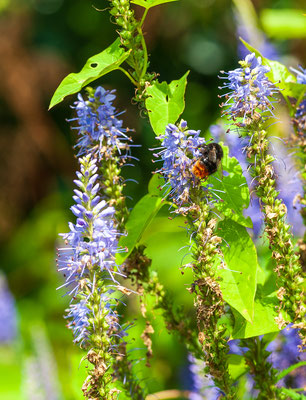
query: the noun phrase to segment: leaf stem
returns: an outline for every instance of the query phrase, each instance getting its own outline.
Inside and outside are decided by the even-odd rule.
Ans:
[[[150,9],[145,9],[144,13],[143,14],[142,18],[140,22],[140,27],[141,29],[143,25],[146,17],[149,10]]]
[[[283,378],[287,375],[294,370],[298,368],[306,365],[306,361],[303,361],[299,362],[290,366],[290,367],[281,371],[277,376],[277,381],[278,381]]]
[[[138,82],[123,68],[119,67],[118,69],[124,73],[137,88],[140,88],[140,86]]]
[[[143,62],[144,62],[142,70],[140,75],[139,80],[143,79],[142,78],[145,74],[147,69],[148,61],[148,56],[146,42],[145,42],[143,33],[141,27],[140,28],[139,26],[138,31],[141,37],[141,42],[144,53],[143,56]]]

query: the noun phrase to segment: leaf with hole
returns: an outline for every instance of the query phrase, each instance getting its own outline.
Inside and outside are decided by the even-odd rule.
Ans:
[[[176,122],[183,111],[185,106],[185,102],[184,98],[189,70],[183,77],[178,80],[173,81],[169,84],[165,82],[160,83],[156,80],[152,86],[147,87],[147,93],[149,96],[146,100],[146,107],[149,112],[149,117],[151,125],[156,135],[159,135],[165,132],[166,126],[170,123],[176,123]]]
[[[102,52],[89,58],[83,68],[79,73],[72,73],[65,77],[56,90],[51,100],[49,108],[50,109],[62,101],[67,96],[79,92],[84,86],[110,72],[119,68],[122,63],[128,58],[130,52],[125,52],[123,48],[120,47],[120,40],[119,38]]]

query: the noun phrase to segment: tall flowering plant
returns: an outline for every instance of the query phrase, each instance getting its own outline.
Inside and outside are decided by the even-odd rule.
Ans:
[[[195,279],[190,291],[196,293],[197,322],[199,331],[199,340],[202,346],[205,361],[207,365],[206,369],[212,376],[216,385],[229,398],[235,398],[235,390],[231,386],[231,380],[228,369],[227,360],[228,347],[226,338],[224,334],[226,330],[224,326],[218,323],[224,312],[224,302],[216,274],[216,270],[221,253],[218,245],[221,241],[216,232],[217,219],[210,213],[214,202],[207,187],[201,186],[195,170],[194,159],[200,158],[202,146],[206,146],[204,139],[199,136],[200,131],[188,130],[186,121],[181,121],[179,127],[169,124],[166,128],[166,133],[156,138],[162,140],[162,149],[159,153],[163,161],[163,165],[159,172],[163,175],[170,190],[169,196],[173,199],[173,203],[177,206],[176,212],[187,217],[191,238],[195,241],[192,247],[193,261],[191,265]],[[219,163],[223,154],[220,148]]]
[[[65,286],[69,287],[69,293],[73,300],[69,307],[67,317],[69,321],[68,326],[74,332],[74,341],[84,348],[90,349],[87,355],[87,359],[94,367],[83,387],[84,395],[89,398],[100,395],[110,399],[115,397],[116,389],[111,389],[107,386],[111,381],[111,370],[112,360],[117,345],[115,335],[125,335],[121,327],[115,310],[116,300],[112,295],[113,290],[112,283],[117,284],[116,276],[118,272],[114,261],[118,240],[118,232],[114,224],[114,208],[107,205],[106,201],[101,199],[98,194],[100,187],[98,180],[96,161],[89,155],[79,159],[80,169],[77,174],[75,194],[74,199],[76,203],[72,208],[73,213],[77,217],[76,224],[70,223],[70,233],[62,234],[67,244],[67,248],[61,248],[59,252],[58,267],[66,279]]]
[[[125,217],[126,210],[122,193],[123,182],[120,178],[120,168],[125,161],[130,149],[128,142],[132,140],[125,135],[126,129],[122,128],[122,121],[118,120],[116,111],[112,104],[114,94],[99,87],[96,91],[89,90],[87,101],[80,94],[74,107],[78,116],[69,121],[77,121],[78,139],[76,145],[80,170],[76,172],[77,178],[74,182],[77,188],[73,197],[75,203],[71,208],[77,223],[69,223],[70,232],[62,235],[67,245],[59,250],[58,269],[66,278],[64,286],[68,288],[67,292],[72,298],[67,314],[68,326],[73,332],[75,342],[88,351],[86,358],[93,367],[82,388],[85,397],[93,397],[109,399],[116,398],[121,389],[112,386],[112,381],[122,373],[121,380],[128,382],[129,389],[133,390],[135,397],[141,393],[140,388],[128,377],[130,366],[128,361],[122,362],[124,368],[116,362],[126,355],[126,329],[120,321],[116,308],[120,300],[118,293],[131,293],[117,279],[126,277],[116,263],[115,256],[119,249],[117,244],[121,234],[120,227]]]
[[[226,95],[226,100],[222,105],[225,109],[224,113],[234,124],[243,129],[244,135],[250,136],[246,151],[248,159],[252,162],[250,166],[250,174],[256,182],[255,192],[263,204],[262,209],[265,222],[265,229],[272,251],[272,256],[276,262],[275,270],[278,282],[278,297],[280,301],[278,322],[281,329],[286,325],[286,320],[281,311],[285,310],[295,322],[297,327],[302,329],[301,336],[305,341],[305,327],[304,322],[305,306],[303,302],[301,283],[301,266],[298,257],[294,251],[290,227],[286,222],[287,207],[278,197],[279,193],[276,189],[275,171],[272,164],[274,158],[269,152],[269,141],[265,123],[273,114],[272,98],[276,91],[266,75],[270,68],[262,65],[262,59],[253,53],[240,62],[242,67],[228,73],[226,79],[229,82],[224,84],[224,88],[231,89]]]
[[[206,137],[198,130],[189,129],[186,121],[181,119],[188,73],[171,83],[157,81],[157,74],[149,72],[149,58],[142,26],[151,7],[172,1],[136,0],[132,2],[144,8],[143,16],[138,20],[128,0],[110,0],[110,13],[118,28],[119,38],[101,53],[90,58],[81,71],[64,79],[51,100],[51,108],[69,94],[77,93],[87,84],[115,69],[121,70],[135,87],[134,100],[148,118],[157,141],[153,150],[155,161],[160,163],[149,184],[148,193],[129,210],[126,205],[121,167],[130,163],[133,141],[113,105],[114,91],[86,87],[87,95],[79,94],[73,108],[74,116],[70,121],[77,132],[76,147],[79,167],[71,210],[76,220],[69,224],[70,231],[62,235],[67,245],[59,249],[58,268],[65,278],[64,286],[71,300],[66,316],[76,344],[87,351],[85,358],[91,367],[82,388],[87,399],[130,399],[173,398],[279,399],[292,398],[300,391],[301,379],[293,379],[305,365],[296,352],[305,345],[305,329],[301,263],[305,246],[300,238],[298,255],[291,227],[287,220],[287,206],[278,191],[274,156],[270,150],[269,123],[276,117],[280,94],[285,98],[293,124],[292,142],[303,146],[302,138],[305,85],[303,68],[294,76],[285,66],[262,57],[257,50],[245,43],[250,52],[235,70],[223,74],[223,116],[230,126],[221,139],[219,127],[214,126]],[[151,316],[156,309],[160,310],[168,331],[177,335],[188,351],[190,383],[188,390],[172,389],[148,395],[145,382],[139,382],[127,348],[130,343],[126,332],[131,323],[123,319],[126,307],[117,308],[124,293],[138,298],[146,326],[140,335],[146,348],[146,367],[154,360],[154,321]],[[151,265],[158,258],[158,254],[146,251],[146,236],[162,205],[169,205],[169,219],[184,221],[187,228],[186,245],[190,258],[179,270],[191,269],[193,278],[187,289],[194,302],[194,313],[187,314],[162,283]],[[290,352],[290,365],[277,362],[283,349]],[[264,240],[260,240],[260,228],[257,223],[264,220]],[[257,197],[256,209],[249,206],[253,191]],[[267,265],[263,265],[267,253],[272,255]],[[297,197],[302,204],[304,194]],[[232,139],[233,130],[239,135]],[[296,340],[295,329],[301,338]]]

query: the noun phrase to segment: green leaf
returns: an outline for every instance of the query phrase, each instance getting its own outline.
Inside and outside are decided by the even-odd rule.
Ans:
[[[152,86],[147,88],[147,93],[149,96],[146,100],[146,107],[149,112],[149,117],[151,125],[156,135],[163,134],[168,123],[172,123],[174,124],[182,113],[185,106],[185,102],[184,98],[189,70],[183,77],[178,80],[173,81],[168,85],[165,81],[161,83],[155,81]]]
[[[297,392],[298,389],[290,389],[282,387],[279,389],[282,394],[286,395],[286,399],[287,398],[291,400],[305,400],[306,398],[304,395]],[[304,391],[304,389],[302,388],[299,390]]]
[[[279,331],[279,329],[274,319],[277,317],[276,307],[279,306],[279,302],[275,293],[271,295],[263,298],[257,296],[255,297],[254,310],[254,319],[252,323],[247,321],[237,312],[233,310],[235,321],[234,328],[232,334],[232,339],[239,339],[252,337]]]
[[[306,366],[306,361],[302,361],[292,365],[286,369],[282,370],[278,375],[277,377],[277,381],[281,380],[283,378],[294,370],[300,367],[305,366]]]
[[[126,252],[118,253],[116,255],[116,264],[121,265],[131,253],[134,248],[140,241],[145,230],[152,221],[162,206],[167,203],[164,200],[161,192],[157,188],[160,184],[156,176],[153,176],[149,184],[149,193],[140,199],[131,212],[128,218],[126,225],[127,236],[122,236],[119,241],[119,247],[128,249]]]
[[[254,301],[256,289],[257,261],[257,255],[255,246],[245,227],[242,226],[230,219],[226,219],[218,224],[217,234],[226,241],[221,246],[224,259],[226,265],[226,269],[218,270],[218,275],[222,278],[220,285],[223,297],[226,302],[240,313],[249,322],[253,322],[254,312]]]
[[[65,77],[56,90],[51,100],[49,108],[50,109],[63,100],[67,96],[79,92],[84,86],[110,72],[119,68],[122,63],[128,58],[130,52],[125,52],[120,46],[120,40],[119,38],[102,52],[89,58],[83,68],[79,73],[72,73]]]
[[[167,3],[177,1],[179,0],[132,0],[131,3],[134,4],[144,7],[145,9],[149,9],[153,7],[158,5]]]
[[[265,31],[270,37],[274,37],[278,39],[284,39],[301,38],[306,37],[306,24],[305,11],[296,9],[284,9],[286,8],[278,9],[263,9],[261,13],[260,18],[262,24]]]
[[[242,173],[242,169],[238,161],[235,157],[229,157],[229,151],[228,147],[221,144],[222,146],[224,155],[222,161],[222,169],[229,174],[226,176],[220,176],[220,178],[214,175],[210,176],[207,181],[203,183],[204,187],[210,184],[213,186],[211,190],[217,197],[222,199],[215,206],[217,212],[221,213],[224,217],[229,218],[238,223],[249,228],[253,227],[250,217],[244,217],[243,212],[244,209],[248,208],[250,199],[249,198],[249,191],[246,179]]]
[[[262,59],[263,66],[264,64],[272,69],[266,75],[270,80],[272,82],[280,89],[280,92],[287,101],[287,97],[293,97],[297,99],[301,99],[305,93],[305,85],[296,83],[296,76],[288,70],[288,68],[279,62],[270,60],[262,56],[260,52],[245,41],[241,37],[240,39],[248,50],[255,53],[258,58],[259,55]]]
[[[228,358],[228,360],[229,372],[233,380],[235,381],[248,371],[248,368],[245,362],[245,358],[241,355],[234,354],[230,354]]]
[[[126,248],[128,252],[118,253],[116,255],[116,262],[118,265],[122,264],[125,260],[131,253],[134,248],[140,240],[144,231],[150,223],[161,207],[163,205],[161,197],[154,196],[147,194],[136,204],[134,208],[131,212],[127,221],[126,226],[127,236],[122,236],[119,242],[119,248]]]
[[[148,186],[148,190],[149,194],[158,196],[159,197],[166,197],[165,188],[162,188],[165,183],[165,181],[163,177],[159,174],[154,174],[150,180]]]

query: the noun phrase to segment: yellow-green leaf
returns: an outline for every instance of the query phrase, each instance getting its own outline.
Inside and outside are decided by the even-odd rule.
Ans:
[[[171,2],[177,1],[179,0],[132,0],[131,3],[144,7],[145,9],[149,9],[155,6]]]
[[[146,107],[149,112],[149,117],[151,125],[156,135],[159,135],[165,132],[165,127],[170,123],[175,123],[183,111],[185,106],[185,100],[184,98],[189,70],[181,79],[172,81],[169,85],[165,82],[160,83],[156,80],[151,87],[147,87],[147,93],[149,96],[146,100]]]
[[[64,78],[56,90],[51,100],[49,108],[50,109],[62,101],[67,96],[79,92],[84,86],[110,72],[119,68],[122,63],[128,58],[130,52],[125,52],[123,48],[120,47],[120,40],[119,38],[102,52],[89,58],[83,68],[79,73],[72,73]]]

